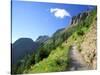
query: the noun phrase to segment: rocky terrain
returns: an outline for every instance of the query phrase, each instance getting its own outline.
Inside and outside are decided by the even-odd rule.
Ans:
[[[97,36],[96,32],[97,34],[96,28],[96,24],[97,26],[96,21],[93,21],[92,25],[93,23],[92,27],[91,27],[89,32],[84,36],[84,40],[82,44],[81,45],[81,50],[82,48],[81,53],[84,59],[90,68],[91,67],[92,69],[96,69],[97,59],[97,50],[96,46],[97,42],[96,43],[97,39],[96,36]]]

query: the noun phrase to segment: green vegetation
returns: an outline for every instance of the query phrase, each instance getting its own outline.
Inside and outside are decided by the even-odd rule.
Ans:
[[[12,65],[12,71],[13,69],[12,73],[22,73],[25,69],[29,69],[31,66],[35,64],[35,54],[33,53],[30,55],[26,55],[23,59],[18,62],[17,61],[17,65]]]
[[[78,25],[72,26],[66,29],[63,29],[59,30],[55,33],[53,35],[50,39],[45,42],[41,44],[36,53],[35,53],[31,55],[26,56],[23,60],[20,61],[20,64],[17,64],[17,68],[16,67],[13,67],[17,69],[14,69],[16,72],[13,73],[33,73],[48,72],[54,72],[63,71],[67,71],[69,67],[70,58],[69,56],[69,52],[71,48],[71,47],[75,42],[76,44],[77,45],[79,50],[81,51],[80,46],[84,39],[84,35],[88,32],[89,32],[89,29],[92,24],[93,21],[96,17],[96,8],[95,10],[91,10],[90,14],[88,15],[90,16],[85,17],[85,19],[79,22]]]
[[[28,73],[26,72],[31,73],[44,72],[51,72],[60,71],[64,71],[68,68],[68,64],[69,62],[68,61],[69,59],[67,55],[68,55],[69,46],[67,49],[67,47],[63,48],[58,48],[60,47],[57,48],[51,52],[49,56],[48,57],[48,58],[43,59],[43,60],[31,67],[31,69],[27,70],[29,71],[25,70],[24,73]]]

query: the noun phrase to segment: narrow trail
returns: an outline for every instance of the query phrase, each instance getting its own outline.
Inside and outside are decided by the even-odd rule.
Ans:
[[[71,61],[70,62],[70,66],[69,70],[71,71],[78,70],[90,70],[86,63],[85,62],[79,51],[77,50],[77,46],[73,45],[71,50],[70,51],[69,56],[70,54]]]

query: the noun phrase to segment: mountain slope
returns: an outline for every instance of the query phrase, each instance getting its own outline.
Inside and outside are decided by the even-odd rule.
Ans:
[[[33,52],[37,49],[38,45],[37,43],[33,42],[33,40],[29,38],[21,38],[17,40],[17,42],[16,40],[14,44],[12,44],[12,64],[15,64],[16,63],[21,59],[27,54],[29,54]]]
[[[43,43],[49,39],[50,38],[46,35],[42,36],[39,36],[36,40],[35,42],[42,43]]]
[[[93,24],[92,22],[90,29],[89,27],[89,31],[85,34],[84,35],[82,38],[84,39],[80,42],[82,43],[77,45],[76,42],[72,45],[72,49],[70,51],[71,62],[70,65],[70,70],[73,70],[71,71],[76,70],[91,70],[96,69],[96,61],[97,63],[96,59],[97,61],[96,56],[97,56],[96,53],[96,22],[94,17]]]
[[[96,45],[96,39],[97,41],[96,36],[96,21],[94,20],[91,27],[90,26],[90,31],[87,33],[86,34],[84,38],[84,40],[81,45],[80,47],[81,51],[81,53],[88,66],[92,68],[92,69],[96,69],[97,60],[96,62],[97,58],[97,53],[96,48],[97,50]]]

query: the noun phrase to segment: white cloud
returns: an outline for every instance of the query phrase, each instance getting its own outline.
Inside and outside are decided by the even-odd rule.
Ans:
[[[61,18],[63,18],[67,16],[70,17],[71,16],[68,11],[67,11],[64,9],[55,8],[51,8],[50,11],[50,12],[54,14],[55,17],[63,19]]]

